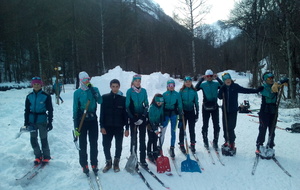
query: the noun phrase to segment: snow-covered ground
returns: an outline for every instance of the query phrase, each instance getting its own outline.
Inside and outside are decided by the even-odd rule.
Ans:
[[[16,178],[20,178],[32,167],[34,156],[29,140],[29,133],[24,133],[20,138],[14,139],[24,121],[24,104],[26,95],[33,89],[10,90],[0,93],[0,125],[1,129],[0,154],[1,161],[0,168],[0,190],[6,190],[33,189],[54,190],[77,189],[88,189],[88,183],[82,171],[78,161],[78,153],[74,145],[71,132],[73,128],[72,113],[72,99],[75,85],[65,85],[65,92],[61,94],[64,104],[57,105],[53,95],[54,117],[53,124],[54,128],[49,134],[49,141],[52,157],[51,163],[34,178],[28,186],[23,187],[16,184]],[[258,118],[248,116],[244,114],[239,114],[236,129],[236,140],[237,152],[236,156],[230,157],[221,156],[225,166],[219,163],[214,152],[211,153],[216,163],[214,166],[203,146],[201,132],[202,123],[201,116],[196,125],[196,151],[205,170],[201,173],[190,173],[182,172],[182,177],[178,176],[171,161],[173,177],[163,174],[156,174],[162,181],[173,190],[193,190],[198,189],[213,190],[254,189],[266,190],[270,189],[287,190],[295,190],[300,188],[300,145],[300,135],[277,129],[275,140],[276,157],[285,168],[291,173],[292,177],[288,177],[272,160],[260,160],[255,175],[250,175],[255,156],[255,143],[258,132]],[[121,170],[118,174],[111,171],[104,173],[99,173],[103,189],[143,190],[147,188],[138,175],[132,175],[125,171],[126,158],[130,155],[129,148],[130,138],[124,137],[122,157],[120,163]],[[134,72],[125,72],[119,66],[102,76],[92,78],[92,84],[100,89],[101,95],[110,92],[109,83],[111,79],[116,78],[121,81],[121,90],[124,94],[129,87]],[[154,73],[149,75],[142,75],[142,87],[146,88],[150,103],[155,93],[163,93],[166,89],[166,81],[171,77],[167,74]],[[283,121],[276,124],[280,127],[285,128],[296,122],[294,115],[299,114],[299,109],[290,109],[280,108],[279,119]],[[261,99],[257,94],[239,94],[239,100],[240,104],[245,100],[249,100],[252,109],[259,108]],[[227,71],[238,84],[247,87],[249,77],[239,75],[233,71]],[[100,170],[104,167],[105,162],[102,144],[102,136],[100,135],[98,143],[99,153],[98,157]],[[141,169],[143,174],[154,189],[165,189],[152,177]],[[176,147],[176,163],[180,171],[181,162],[187,159]],[[163,150],[166,155],[170,141],[170,132],[168,128]],[[183,84],[181,80],[175,80],[177,92]],[[209,139],[212,140],[213,132],[210,122],[209,133]],[[221,129],[219,144],[223,143],[223,133]],[[200,106],[202,101],[202,92],[198,91]],[[155,173],[156,169],[154,165],[149,164],[149,168]],[[114,143],[111,150],[114,157]],[[177,140],[179,131],[177,129]],[[100,110],[98,106],[98,115]]]

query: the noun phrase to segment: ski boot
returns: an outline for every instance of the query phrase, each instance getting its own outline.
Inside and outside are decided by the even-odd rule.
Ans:
[[[217,152],[218,148],[218,141],[214,140],[213,141],[213,147]]]
[[[190,148],[193,154],[194,153],[196,152],[195,145],[193,142],[190,147]]]
[[[221,149],[222,153],[222,155],[229,156],[230,156],[229,150],[230,152],[230,148],[227,142],[226,142],[222,145]]]
[[[89,168],[87,164],[86,166],[82,167],[83,173],[88,174],[89,172]]]
[[[119,172],[120,170],[119,163],[120,159],[119,158],[115,158],[114,160],[113,167],[114,172]]]
[[[236,154],[236,150],[235,143],[231,143],[230,145],[230,149],[229,152],[230,156],[234,156]]]
[[[34,165],[39,165],[41,162],[43,158],[41,157],[36,157],[34,161]]]
[[[175,158],[174,147],[171,146],[170,149],[170,154],[171,158],[175,159],[173,158]]]
[[[110,169],[112,168],[112,160],[107,160],[106,163],[106,165],[102,171],[104,173],[105,173]]]
[[[184,144],[179,144],[180,146],[179,147],[182,153],[185,154],[186,154],[186,150],[184,146]]]
[[[95,174],[97,174],[99,170],[97,166],[98,165],[92,165],[92,169]]]

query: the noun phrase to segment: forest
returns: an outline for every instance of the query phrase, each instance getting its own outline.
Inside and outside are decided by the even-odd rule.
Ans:
[[[45,83],[52,83],[52,77],[57,74],[55,68],[61,67],[61,74],[65,83],[73,83],[78,73],[83,70],[87,71],[92,76],[102,75],[110,69],[119,66],[125,70],[143,74],[149,74],[155,72],[168,73],[175,77],[192,76],[196,79],[208,69],[218,72],[228,69],[244,72],[249,71],[253,74],[252,87],[260,86],[261,60],[265,60],[269,70],[275,73],[277,80],[284,75],[290,79],[288,97],[295,101],[299,94],[297,87],[297,81],[300,77],[300,0],[243,0],[237,1],[230,15],[230,19],[217,22],[222,31],[217,30],[212,26],[201,24],[195,27],[192,31],[164,13],[162,9],[150,0],[25,0],[1,0],[0,5],[0,82],[19,82],[28,80],[34,76],[42,76]],[[216,43],[222,34],[230,28],[236,28],[240,30],[238,34],[221,43]]]

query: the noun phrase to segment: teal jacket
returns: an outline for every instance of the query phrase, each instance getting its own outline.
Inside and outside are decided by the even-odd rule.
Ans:
[[[199,104],[197,91],[191,88],[187,88],[187,87],[185,88],[179,92],[181,96],[183,109],[185,111],[191,111],[196,110],[197,114],[199,111]]]
[[[92,89],[89,89],[85,91],[80,88],[75,91],[73,95],[73,114],[74,126],[75,128],[78,127],[79,121],[80,121],[86,106],[86,105],[89,99],[90,100],[90,104],[88,108],[87,113],[93,113],[96,118],[97,103],[100,104],[102,103],[102,97],[97,87],[92,87]],[[93,89],[93,93],[92,91]]]
[[[263,85],[264,89],[260,92],[263,97],[264,97],[266,105],[267,104],[273,104],[271,103],[275,104],[277,100],[277,93],[273,93],[271,87],[272,89],[272,85],[271,85],[264,83]]]
[[[151,127],[153,131],[156,131],[157,130],[159,125],[163,125],[162,124],[164,120],[164,115],[163,106],[158,107],[156,103],[152,104],[151,103],[151,107],[150,105],[148,116]]]
[[[27,95],[25,102],[25,115],[24,113],[25,120],[24,125],[26,126],[30,124],[41,123],[52,123],[53,117],[53,108],[52,103],[51,96],[44,92],[44,91],[41,90],[37,92],[34,91]]]
[[[198,90],[202,89],[203,93],[203,102],[217,102],[218,98],[218,90],[221,86],[223,83],[217,76],[216,80],[219,82],[213,81],[204,81],[203,77],[202,80],[199,81],[195,88]]]
[[[129,117],[133,119],[135,114],[136,115],[139,117],[143,116],[141,115],[147,116],[147,112],[149,107],[148,96],[147,98],[147,93],[146,89],[142,88],[138,94],[133,88],[129,88],[126,93],[126,109]]]
[[[164,107],[165,115],[167,111],[168,112],[172,112],[168,114],[167,115],[171,115],[175,114],[177,115],[182,113],[183,112],[182,105],[182,100],[180,94],[176,91],[169,91],[169,90],[164,93],[163,92],[164,103]]]

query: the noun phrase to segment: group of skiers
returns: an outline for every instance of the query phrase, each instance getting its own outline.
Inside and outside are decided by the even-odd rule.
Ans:
[[[218,149],[218,142],[220,130],[219,121],[219,110],[218,99],[223,99],[222,112],[223,130],[225,142],[222,146],[222,154],[231,156],[235,154],[235,140],[236,136],[234,130],[236,126],[238,107],[238,93],[256,93],[261,92],[262,102],[259,114],[260,123],[259,132],[256,143],[257,148],[256,153],[266,157],[274,156],[274,138],[275,134],[272,130],[272,125],[277,109],[276,103],[279,85],[273,81],[274,75],[268,72],[263,75],[264,84],[256,89],[251,89],[242,87],[233,81],[229,73],[224,73],[221,79],[209,68],[194,87],[192,83],[192,78],[188,76],[184,78],[184,82],[179,92],[175,91],[175,81],[171,79],[167,81],[166,91],[162,94],[155,94],[149,107],[147,92],[141,85],[142,75],[133,75],[131,86],[127,91],[125,98],[120,90],[120,81],[116,79],[110,81],[111,92],[101,96],[99,90],[90,83],[91,79],[87,73],[83,71],[79,73],[80,87],[74,92],[73,99],[74,136],[79,138],[79,161],[84,173],[89,173],[87,146],[87,135],[90,143],[90,164],[94,172],[98,172],[98,138],[99,134],[97,114],[97,104],[101,104],[100,117],[99,121],[106,164],[102,171],[106,172],[112,168],[116,172],[120,171],[119,164],[122,151],[123,137],[131,136],[131,153],[139,148],[139,161],[142,166],[147,167],[146,156],[150,161],[155,162],[164,143],[165,135],[169,122],[171,135],[169,152],[171,157],[175,157],[176,128],[179,127],[179,147],[182,153],[186,153],[184,142],[185,126],[188,126],[190,139],[190,148],[192,152],[196,151],[195,146],[196,142],[195,125],[199,118],[199,103],[197,91],[203,90],[202,115],[203,124],[202,133],[204,147],[209,149],[208,128],[209,118],[212,117],[214,131],[212,144],[213,148]],[[47,137],[47,133],[52,129],[53,110],[51,97],[42,90],[43,83],[40,77],[33,77],[31,83],[33,90],[26,98],[25,105],[25,126],[33,126],[37,131],[31,132],[30,140],[35,156],[34,163],[48,162],[51,158]],[[270,141],[267,147],[263,146],[267,128],[272,132]],[[115,152],[113,159],[110,152],[113,137],[115,140]],[[41,149],[37,139],[38,133],[41,141]],[[146,144],[146,130],[148,135],[148,141]]]

